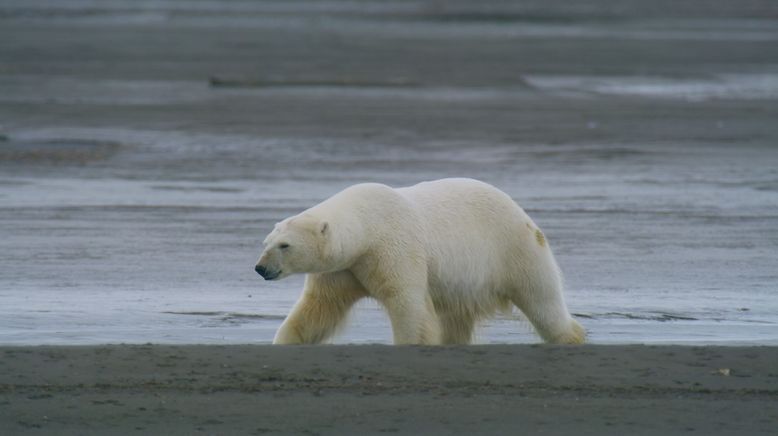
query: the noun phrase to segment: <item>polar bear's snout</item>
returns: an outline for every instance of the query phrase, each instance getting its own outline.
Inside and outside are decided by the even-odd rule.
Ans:
[[[271,270],[260,264],[255,265],[255,271],[266,280],[272,280],[280,276],[281,272],[280,270],[276,271]]]

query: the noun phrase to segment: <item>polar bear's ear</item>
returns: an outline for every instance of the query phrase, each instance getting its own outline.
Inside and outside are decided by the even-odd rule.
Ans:
[[[329,228],[329,225],[326,221],[320,224],[320,234],[324,235],[325,234],[326,234]]]

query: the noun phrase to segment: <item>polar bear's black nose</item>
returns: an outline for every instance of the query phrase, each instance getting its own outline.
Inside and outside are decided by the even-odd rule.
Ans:
[[[266,276],[267,272],[266,268],[263,266],[258,264],[258,265],[255,266],[255,270],[258,274],[264,278]]]

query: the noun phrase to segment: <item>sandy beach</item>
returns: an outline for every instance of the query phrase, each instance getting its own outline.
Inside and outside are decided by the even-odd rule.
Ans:
[[[62,435],[157,434],[175,435],[284,434],[338,435],[347,434],[488,434],[665,435],[688,434],[721,435],[773,435],[778,424],[778,349],[771,347],[591,346],[575,347],[508,345],[460,347],[324,346],[317,347],[112,345],[80,347],[0,347],[0,421],[3,435],[30,434]]]

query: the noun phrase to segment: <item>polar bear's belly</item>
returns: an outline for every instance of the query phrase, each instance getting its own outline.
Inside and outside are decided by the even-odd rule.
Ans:
[[[500,273],[499,259],[491,259],[482,257],[480,262],[468,256],[451,259],[447,262],[430,262],[428,270],[428,289],[436,310],[440,313],[468,313],[473,314],[477,317],[491,316],[495,311],[510,307],[506,285],[503,281],[505,276]]]

